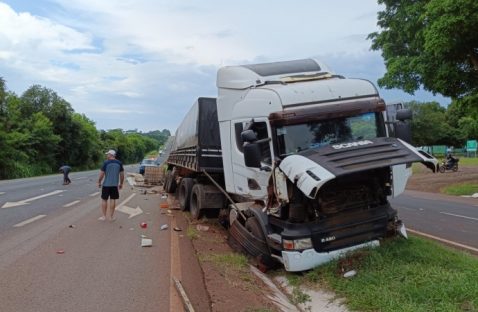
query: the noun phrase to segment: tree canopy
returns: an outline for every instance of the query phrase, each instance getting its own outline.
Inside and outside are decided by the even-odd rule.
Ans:
[[[133,163],[138,162],[148,153],[152,151],[158,151],[169,135],[169,130],[157,131],[144,133],[119,129],[98,131],[94,122],[83,115],[75,112],[69,103],[52,90],[35,84],[19,96],[7,90],[4,79],[0,77],[0,179],[32,176],[44,174],[55,173],[62,164],[68,164],[75,169],[85,169],[98,168],[104,158],[104,151],[114,148],[118,154],[118,158],[125,163]]]
[[[369,34],[368,38],[372,40],[372,50],[381,50],[387,70],[384,76],[377,81],[381,87],[392,88],[398,88],[412,94],[422,87],[426,90],[454,98],[460,98],[478,93],[478,33],[477,29],[478,21],[478,1],[474,0],[404,0],[400,1],[386,0],[378,0],[379,4],[385,5],[385,9],[378,13],[378,24],[380,31]]]

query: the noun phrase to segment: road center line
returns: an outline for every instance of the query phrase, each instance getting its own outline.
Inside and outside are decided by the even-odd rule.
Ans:
[[[28,224],[40,219],[44,218],[45,217],[47,216],[45,215],[40,215],[33,217],[24,221],[14,225],[14,227],[21,227]]]
[[[76,200],[76,201],[71,202],[67,204],[63,205],[63,207],[66,207],[64,208],[72,206],[80,202],[80,200]]]
[[[100,192],[96,192],[91,194],[88,196],[93,197],[97,195],[101,193]]]
[[[478,253],[478,248],[476,248],[466,245],[448,240],[425,233],[408,228],[407,227],[407,232],[409,232],[425,237],[435,240],[457,247],[470,251],[477,253]]]
[[[474,220],[478,221],[478,218],[475,218],[461,215],[455,214],[444,212],[439,212],[442,214],[458,217],[468,219]]]

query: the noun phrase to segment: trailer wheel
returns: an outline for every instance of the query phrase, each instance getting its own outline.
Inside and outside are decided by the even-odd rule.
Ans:
[[[190,212],[193,219],[199,219],[201,213],[201,209],[204,208],[205,198],[204,186],[202,184],[198,183],[192,187],[190,201]]]
[[[191,178],[183,178],[179,186],[178,195],[179,204],[181,211],[185,211],[189,210],[189,208],[191,193],[194,183],[193,179]]]
[[[165,191],[168,193],[174,193],[176,190],[177,185],[175,180],[174,175],[172,171],[168,171],[166,177]]]

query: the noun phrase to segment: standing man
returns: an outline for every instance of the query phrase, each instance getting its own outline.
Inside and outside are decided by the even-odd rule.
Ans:
[[[116,200],[119,199],[119,189],[121,189],[123,185],[124,179],[124,171],[122,163],[116,159],[116,152],[113,150],[109,150],[106,154],[107,158],[100,170],[98,181],[98,187],[102,187],[101,197],[102,201],[101,204],[102,216],[98,220],[102,221],[106,220],[108,210],[107,205],[108,198],[110,198],[109,212],[108,215],[111,221],[115,221],[114,215],[116,204]],[[103,177],[105,179],[102,186]]]

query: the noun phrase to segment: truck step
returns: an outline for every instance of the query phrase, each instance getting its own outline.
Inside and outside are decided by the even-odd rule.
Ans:
[[[280,235],[276,233],[271,233],[273,234],[268,234],[267,237],[274,242],[278,244],[282,244],[281,236]]]

